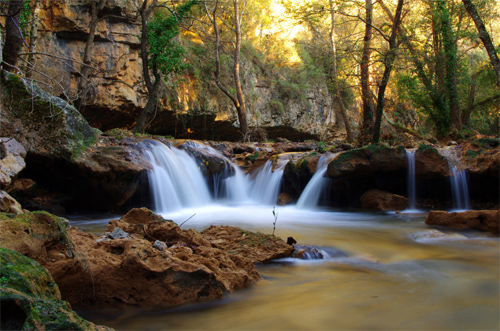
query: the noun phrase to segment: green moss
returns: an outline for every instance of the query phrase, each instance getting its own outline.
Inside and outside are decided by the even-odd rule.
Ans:
[[[83,319],[71,310],[69,303],[61,300],[59,289],[49,272],[37,262],[9,249],[0,248],[0,260],[2,268],[0,270],[0,280],[7,278],[7,282],[2,281],[2,287],[0,291],[0,299],[2,307],[2,313],[10,312],[2,317],[2,325],[9,329],[34,330],[102,330],[107,328],[97,326]]]
[[[259,232],[243,231],[244,239],[238,242],[238,245],[244,245],[252,247],[255,246],[262,245],[268,247],[273,246],[271,245],[275,242],[275,238],[271,235],[264,234]]]
[[[475,151],[471,150],[468,150],[465,154],[466,157],[469,158],[475,158],[479,156],[480,154],[480,152]]]
[[[438,155],[440,155],[440,153],[433,147],[429,145],[424,144],[420,144],[418,150],[416,151],[421,152],[430,152],[434,153]]]

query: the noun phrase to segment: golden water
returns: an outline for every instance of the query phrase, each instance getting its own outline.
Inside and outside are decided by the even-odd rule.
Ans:
[[[257,266],[262,278],[254,287],[232,293],[220,301],[200,303],[172,309],[142,309],[126,307],[97,307],[79,313],[96,323],[119,329],[146,330],[498,330],[500,326],[499,261],[499,239],[478,232],[461,232],[469,237],[462,240],[432,240],[419,242],[409,238],[412,233],[429,230],[423,222],[423,217],[406,217],[376,214],[296,212],[283,209],[277,224],[277,235],[282,237],[293,236],[299,243],[339,249],[347,253],[348,258],[334,258],[321,261],[287,261]],[[232,214],[235,225],[270,233],[272,221],[245,221],[245,215]],[[194,228],[205,228],[208,221],[201,214],[199,222],[191,221]],[[219,223],[229,224],[227,220]]]

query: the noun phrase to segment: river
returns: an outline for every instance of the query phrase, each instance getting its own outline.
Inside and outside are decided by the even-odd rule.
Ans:
[[[285,238],[292,236],[301,244],[314,245],[333,255],[334,250],[342,250],[348,257],[334,257],[321,260],[281,260],[257,266],[262,279],[252,287],[232,293],[220,301],[205,302],[169,309],[143,309],[121,305],[89,308],[76,311],[91,321],[121,330],[441,330],[498,330],[500,326],[499,239],[484,233],[469,231],[458,232],[461,236],[444,239],[413,239],[412,234],[433,230],[424,224],[425,214],[398,215],[391,213],[343,212],[316,209],[306,210],[293,207],[277,207],[276,235]],[[183,210],[163,216],[179,223],[189,219],[182,227],[200,230],[212,224],[239,226],[249,230],[272,233],[272,206],[247,204],[231,205],[213,205]],[[104,230],[107,219],[95,220],[71,220],[72,225],[89,232],[99,233]],[[458,233],[450,230],[439,229],[445,232]]]

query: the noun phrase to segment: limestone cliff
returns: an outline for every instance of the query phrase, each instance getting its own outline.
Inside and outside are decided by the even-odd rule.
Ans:
[[[80,110],[90,124],[103,130],[119,127],[131,127],[147,100],[147,96],[142,77],[142,63],[139,53],[140,24],[136,18],[140,0],[108,0],[98,15],[100,19],[96,31],[92,64],[95,69],[91,82],[91,94],[87,102]],[[300,90],[280,83],[290,79],[280,71],[263,69],[255,57],[243,54],[242,81],[247,103],[249,126],[270,128],[267,133],[274,132],[269,138],[292,136],[295,131],[282,128],[292,128],[310,135],[297,135],[302,139],[326,136],[337,123],[326,84],[320,81]],[[210,67],[211,60],[203,64],[208,66],[205,72],[195,72],[198,64],[192,63],[195,69],[167,82],[161,99],[163,108],[150,128],[152,132],[184,138],[220,139],[225,127],[238,140],[236,111],[230,102],[209,79],[213,73]],[[57,95],[64,94],[76,100],[86,40],[89,32],[90,6],[85,0],[44,0],[38,11],[39,19],[39,34],[36,51],[46,54],[37,54],[36,69],[57,80],[57,84],[40,75],[34,77],[38,80],[45,81],[51,86],[51,92]],[[188,47],[192,36],[185,35],[181,38]],[[202,58],[191,58],[194,63]],[[200,76],[204,82],[200,83]]]

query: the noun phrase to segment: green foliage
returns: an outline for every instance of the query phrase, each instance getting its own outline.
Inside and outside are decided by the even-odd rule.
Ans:
[[[165,10],[159,10],[155,12],[153,18],[148,25],[148,36],[150,60],[149,66],[152,68],[156,66],[163,74],[167,75],[171,73],[178,73],[184,70],[189,66],[184,60],[186,52],[184,48],[179,44],[178,37],[180,31],[179,24],[195,4],[197,4],[197,0],[191,0],[179,6],[176,11],[170,14]]]

